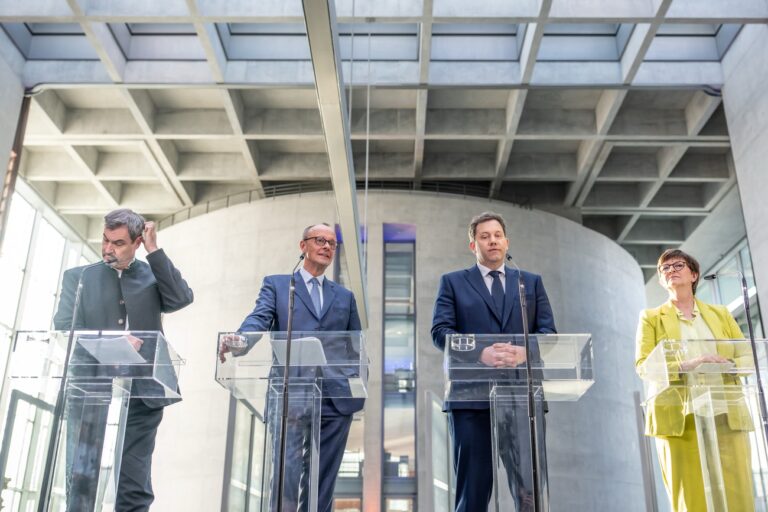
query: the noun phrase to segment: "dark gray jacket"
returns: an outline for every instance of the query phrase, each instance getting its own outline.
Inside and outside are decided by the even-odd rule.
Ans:
[[[89,268],[79,267],[64,271],[61,296],[53,324],[57,330],[70,330],[76,290],[79,278],[83,273],[83,288],[74,326],[76,330],[125,330],[127,317],[130,331],[151,330],[162,331],[161,315],[179,310],[193,302],[193,292],[161,248],[147,255],[147,263],[137,260],[119,276],[115,270],[104,264]],[[155,408],[164,407],[180,399],[142,399],[147,406]],[[144,395],[149,381],[135,379],[132,393]],[[141,354],[153,347],[142,347]]]

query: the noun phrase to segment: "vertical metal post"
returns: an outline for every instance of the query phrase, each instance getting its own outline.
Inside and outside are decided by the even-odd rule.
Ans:
[[[0,248],[2,248],[11,201],[15,187],[26,128],[31,100],[31,97],[25,96],[22,101],[14,140],[10,154],[8,164],[0,193]]]

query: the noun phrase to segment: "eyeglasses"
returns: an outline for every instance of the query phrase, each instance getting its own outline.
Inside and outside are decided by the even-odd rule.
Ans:
[[[684,269],[687,265],[685,262],[679,261],[674,263],[668,264],[664,264],[658,267],[658,271],[664,274],[668,273],[673,270],[678,272]]]
[[[313,240],[320,248],[328,244],[331,250],[335,250],[337,246],[337,241],[335,240],[328,239],[324,237],[320,236],[314,237],[308,237],[302,240],[306,241],[309,240]]]

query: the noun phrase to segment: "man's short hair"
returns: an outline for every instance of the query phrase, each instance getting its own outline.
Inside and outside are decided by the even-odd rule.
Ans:
[[[700,264],[694,257],[679,249],[669,249],[662,253],[657,262],[657,269],[660,273],[660,267],[667,261],[673,259],[682,259],[691,271],[697,275],[697,279],[692,283],[692,291],[694,295],[701,277]]]
[[[480,214],[473,217],[470,223],[468,233],[470,241],[474,241],[476,233],[477,227],[480,224],[488,221],[495,220],[501,224],[504,235],[506,236],[506,227],[505,222],[501,215],[490,211],[488,212],[484,212]]]
[[[131,240],[134,241],[143,233],[145,224],[145,218],[129,209],[124,209],[111,210],[104,218],[104,226],[106,229],[113,230],[125,225],[128,230]]]
[[[318,223],[307,226],[303,231],[302,236],[302,240],[305,240],[309,234],[312,229],[318,226],[325,226],[331,228],[331,226],[327,223]]]

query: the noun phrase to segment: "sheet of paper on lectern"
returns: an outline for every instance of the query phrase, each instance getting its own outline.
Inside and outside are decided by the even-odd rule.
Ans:
[[[111,338],[78,339],[78,344],[84,348],[98,363],[112,365],[140,364],[146,362],[142,356],[134,349],[127,337],[122,336]]]

